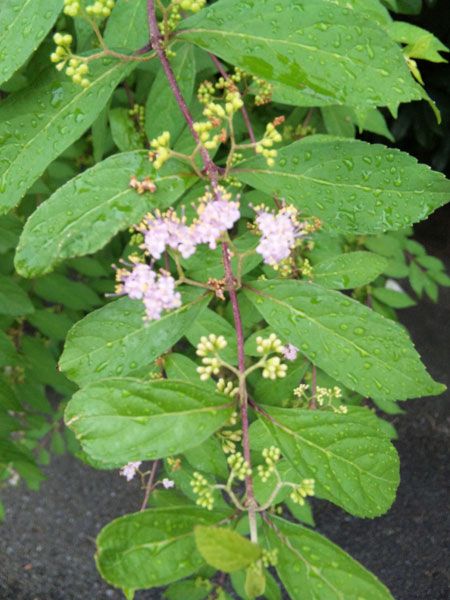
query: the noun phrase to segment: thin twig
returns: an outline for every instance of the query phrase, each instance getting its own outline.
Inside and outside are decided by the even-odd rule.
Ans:
[[[149,478],[146,485],[144,498],[140,510],[142,512],[147,508],[147,504],[151,493],[155,486],[155,480],[157,472],[159,465],[159,460],[155,460],[153,463]]]

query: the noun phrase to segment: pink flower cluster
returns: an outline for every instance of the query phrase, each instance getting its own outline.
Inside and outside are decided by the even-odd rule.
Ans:
[[[122,295],[127,295],[133,299],[138,299],[143,301],[145,308],[147,320],[159,320],[163,311],[181,307],[181,295],[176,290],[174,278],[167,272],[162,270],[158,273],[153,270],[149,265],[141,263],[135,263],[131,271],[124,269],[118,269],[116,276],[118,283],[116,289],[116,293]]]
[[[276,214],[267,210],[264,206],[254,207],[257,214],[255,222],[261,234],[261,238],[256,251],[263,256],[265,263],[275,267],[283,260],[289,257],[292,250],[295,246],[298,238],[303,236],[307,232],[303,231],[305,224],[298,221],[297,218],[298,212],[294,207],[290,206],[284,207]]]
[[[125,477],[128,482],[132,480],[134,477],[141,464],[142,464],[140,460],[135,462],[131,462],[124,466],[120,469],[120,475]]]
[[[290,343],[286,344],[288,345],[283,346],[282,351],[283,357],[287,360],[292,361],[296,360],[299,350],[296,346]]]
[[[215,249],[219,238],[224,231],[232,228],[240,216],[239,201],[230,201],[231,195],[220,188],[221,197],[216,199],[211,192],[207,191],[196,208],[197,217],[191,225],[187,225],[184,217],[180,219],[172,208],[164,213],[148,214],[144,219],[138,229],[144,236],[144,242],[143,247],[153,259],[160,259],[164,250],[168,247],[179,252],[183,258],[188,258],[195,253],[198,244],[208,244],[211,249]]]

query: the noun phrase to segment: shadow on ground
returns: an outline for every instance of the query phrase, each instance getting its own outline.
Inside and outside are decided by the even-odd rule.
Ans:
[[[328,503],[316,503],[315,512],[318,529],[377,575],[390,589],[397,600],[447,600],[449,596],[448,573],[449,558],[448,495],[448,453],[450,430],[447,393],[441,397],[411,401],[404,405],[408,413],[393,420],[399,432],[399,440],[396,444],[401,458],[401,484],[396,502],[388,514],[371,521],[352,518]],[[103,600],[124,598],[121,594],[102,583],[96,571],[93,559],[95,537],[100,528],[115,517],[139,509],[140,493],[137,484],[128,484],[116,473],[93,471],[69,456],[56,458],[47,471],[48,479],[38,494],[19,488],[11,488],[3,495],[7,507],[6,524],[1,528],[0,547],[0,599],[5,600]],[[438,380],[449,385],[450,289],[444,290],[437,306],[425,301],[418,306],[402,312],[402,318],[431,373]],[[159,591],[138,593],[137,600],[149,600],[163,597]]]

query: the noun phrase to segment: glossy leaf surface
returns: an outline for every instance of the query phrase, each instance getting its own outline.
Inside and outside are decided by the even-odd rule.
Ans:
[[[73,430],[83,449],[92,459],[109,467],[119,467],[129,462],[156,459],[180,453],[201,443],[210,436],[229,419],[232,409],[229,398],[199,386],[179,381],[145,381],[123,378],[112,378],[91,384],[75,394],[67,407],[65,414],[66,424]]]
[[[429,167],[418,163],[416,159],[403,152],[380,145],[354,140],[341,140],[324,136],[311,136],[280,149],[274,166],[269,168],[263,158],[254,158],[240,164],[235,174],[240,180],[263,192],[280,197],[293,204],[303,213],[321,219],[324,230],[348,233],[372,233],[400,229],[423,219],[450,199],[450,182],[440,173],[431,171]]]
[[[139,301],[122,298],[90,314],[79,322],[69,331],[63,353],[60,360],[60,367],[70,379],[82,384],[112,376],[123,376],[132,375],[144,367],[149,367],[154,360],[179,340],[200,312],[208,303],[209,299],[198,299],[184,305],[178,309],[164,314],[160,320],[144,323],[144,305]]]
[[[245,293],[272,328],[280,335],[289,336],[290,341],[315,364],[349,388],[367,396],[378,397],[383,399],[398,400],[441,393],[445,388],[430,377],[403,328],[396,323],[381,316],[354,300],[338,292],[325,289],[317,285],[292,280],[288,281],[258,282],[251,283]]]

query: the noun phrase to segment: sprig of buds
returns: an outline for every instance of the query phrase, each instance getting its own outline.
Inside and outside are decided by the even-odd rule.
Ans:
[[[217,336],[213,333],[208,336],[202,336],[197,346],[196,353],[198,356],[202,357],[203,366],[196,367],[202,381],[208,380],[213,374],[218,375],[222,366],[222,362],[218,354],[219,351],[225,348],[228,344],[224,336]]]
[[[291,492],[290,497],[293,502],[302,506],[305,504],[305,498],[309,496],[314,496],[315,492],[315,479],[304,479],[300,484],[295,486]]]
[[[252,471],[248,463],[240,452],[231,454],[227,459],[227,462],[230,468],[232,477],[239,479],[240,481],[244,481],[246,477],[251,475]]]
[[[198,497],[196,501],[196,504],[208,510],[212,510],[214,505],[213,487],[208,481],[202,474],[198,472],[193,472],[193,478],[190,482],[193,491]]]
[[[259,476],[264,483],[268,481],[268,480],[272,474],[276,470],[276,466],[281,457],[281,453],[280,449],[274,446],[269,447],[271,448],[266,448],[262,451],[262,455],[265,461],[265,465],[258,465],[257,470]]]

